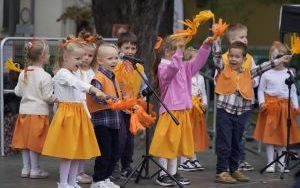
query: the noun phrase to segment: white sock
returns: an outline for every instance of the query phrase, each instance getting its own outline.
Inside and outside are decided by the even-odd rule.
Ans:
[[[266,149],[268,164],[270,164],[274,159],[274,145],[268,144],[266,145]]]
[[[82,173],[84,173],[85,165],[85,160],[79,160],[78,171],[78,175]]]
[[[175,175],[177,171],[177,158],[173,158],[175,159],[168,159],[167,165],[167,169],[168,171],[171,175]]]
[[[30,170],[30,161],[29,150],[22,150],[22,154],[23,168],[26,169]]]
[[[190,160],[188,158],[184,157],[180,157],[180,164],[181,164],[187,161],[188,160]]]
[[[195,154],[190,160],[194,161],[197,160],[197,155]]]
[[[30,150],[29,152],[30,156],[31,170],[32,171],[38,171],[39,167],[39,154],[35,152]]]
[[[282,165],[280,165],[282,171],[284,169],[285,165],[285,156],[284,156],[280,158],[279,161]],[[277,147],[278,156],[280,156],[281,155],[284,150],[285,152],[285,147]]]
[[[168,160],[165,158],[159,158],[158,160],[159,164],[167,170],[168,168],[168,164],[167,166]],[[165,175],[163,174],[167,174],[163,171],[161,171],[160,174],[160,176]]]
[[[63,185],[68,184],[68,178],[71,164],[71,160],[66,159],[62,159],[60,163],[60,167],[59,171],[60,175],[60,184]]]
[[[75,186],[76,184],[76,179],[78,170],[79,162],[81,160],[71,160],[71,163],[69,173],[68,183],[71,185]]]

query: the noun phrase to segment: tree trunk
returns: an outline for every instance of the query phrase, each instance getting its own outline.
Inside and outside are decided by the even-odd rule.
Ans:
[[[104,37],[112,37],[112,28],[113,24],[129,24],[130,30],[136,34],[139,41],[138,45],[139,49],[139,54],[142,60],[146,62],[144,65],[146,71],[145,72],[149,74],[152,60],[152,55],[153,47],[155,43],[157,35],[164,36],[172,33],[173,21],[174,4],[173,0],[110,0],[108,1],[104,0],[92,0],[92,10],[97,32]]]

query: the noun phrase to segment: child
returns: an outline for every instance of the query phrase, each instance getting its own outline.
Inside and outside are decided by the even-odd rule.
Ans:
[[[268,164],[272,162],[274,158],[274,147],[276,147],[277,153],[280,156],[284,150],[287,143],[287,128],[288,98],[289,92],[288,87],[285,83],[285,80],[291,76],[287,73],[288,69],[283,64],[280,65],[264,73],[261,77],[260,83],[258,91],[258,97],[260,109],[254,134],[254,138],[261,141],[266,144],[266,149]],[[290,140],[290,144],[299,143],[300,139],[300,132],[297,124],[295,111],[298,109],[298,102],[296,90],[294,83],[291,88],[291,121]],[[287,54],[288,50],[282,43],[278,42],[274,42],[270,49],[269,56],[271,61],[279,55]],[[266,172],[273,173],[275,172],[275,163],[266,169]],[[285,157],[281,157],[280,162],[284,165],[279,167],[281,167],[281,172],[284,168],[285,164]],[[288,169],[285,170],[288,172]]]
[[[30,66],[25,68],[19,76],[18,82],[15,88],[15,94],[20,97],[22,97],[19,110],[19,115],[16,124],[12,141],[12,147],[18,149],[22,149],[23,167],[20,177],[39,178],[47,178],[49,174],[39,168],[39,156],[42,150],[49,126],[49,122],[48,118],[49,112],[49,103],[53,103],[55,99],[52,94],[53,92],[53,88],[50,74],[46,72],[43,68],[45,64],[49,63],[49,46],[44,40],[34,40],[25,44],[26,57]]]
[[[115,71],[116,75],[116,79],[120,85],[122,91],[124,96],[138,98],[140,94],[143,90],[147,88],[147,87],[138,73],[134,69],[131,62],[125,60],[119,63],[118,63]],[[124,114],[125,127],[121,127],[120,132],[120,138],[121,172],[121,178],[127,178],[131,174],[132,170],[131,165],[129,165],[133,162],[134,146],[134,138],[133,134],[129,131],[130,123],[130,114]],[[117,43],[120,53],[123,53],[128,56],[134,56],[137,51],[137,38],[135,34],[129,32],[127,33],[122,33],[119,37]],[[143,75],[146,79],[146,75],[144,73],[144,67],[140,64],[136,64],[137,68]],[[114,177],[118,178],[117,173],[114,173]],[[135,175],[131,178],[135,178],[136,174]],[[116,168],[119,166],[117,164]]]
[[[209,38],[205,40],[202,46],[198,51],[197,56],[189,62],[183,62],[183,54],[182,50],[185,41],[181,40],[175,41],[168,37],[167,37],[159,49],[157,58],[153,67],[154,78],[156,81],[159,88],[162,100],[178,120],[181,123],[177,126],[163,107],[160,108],[160,114],[150,148],[149,153],[154,156],[159,157],[159,163],[182,184],[186,185],[192,183],[188,179],[181,177],[177,172],[177,157],[180,156],[190,157],[194,156],[194,149],[193,136],[189,110],[192,109],[192,94],[191,90],[192,82],[192,78],[203,66],[209,56],[211,48],[209,44],[210,39]],[[163,172],[160,172],[156,180],[157,183],[162,186],[170,186],[174,185],[174,181]]]
[[[84,82],[75,77],[74,72],[77,71],[84,53],[80,40],[69,37],[62,43],[58,58],[57,67],[60,68],[53,79],[54,85],[54,93],[59,102],[57,110],[52,120],[42,153],[45,155],[61,158],[60,167],[60,181],[57,188],[69,188],[73,187],[80,188],[76,181],[77,172],[80,159],[88,159],[100,155],[100,153],[95,135],[93,129],[92,124],[84,107],[82,99],[82,93],[83,91],[96,94],[97,97],[105,98],[105,95],[101,91],[91,85]]]
[[[241,42],[247,46],[248,42],[247,38],[247,34],[248,30],[246,26],[238,23],[236,24],[230,24],[227,30],[226,31],[225,35],[228,40],[229,44],[231,44],[238,41]],[[247,131],[244,131],[242,139],[240,144],[241,150],[240,156],[239,159],[239,170],[246,171],[250,171],[254,170],[254,167],[246,161],[245,145],[246,135]],[[247,69],[251,68],[255,68],[256,66],[255,62],[252,56],[248,53],[247,52],[245,60],[242,65],[243,68]],[[228,60],[227,55],[228,57],[228,51],[222,55],[222,59],[224,63],[225,64],[229,64]],[[259,82],[259,77],[257,77],[253,79],[254,85],[254,87],[257,87]],[[247,127],[250,123],[250,121],[248,121],[249,122],[245,122]],[[255,100],[254,99],[253,97],[252,104],[254,104]]]
[[[114,169],[115,165],[119,158],[119,130],[121,126],[125,126],[122,124],[123,120],[123,112],[119,111],[112,111],[105,101],[97,99],[98,98],[94,95],[91,96],[87,95],[87,102],[89,109],[91,113],[92,120],[94,124],[94,130],[97,138],[98,144],[101,149],[102,155],[96,158],[94,168],[93,183],[90,188],[99,188],[106,187],[115,188],[120,187],[109,180],[110,177]],[[92,85],[101,90],[110,97],[115,99],[118,98],[122,98],[122,93],[120,90],[119,85],[115,78],[113,71],[118,61],[118,52],[117,47],[112,44],[105,43],[99,46],[97,54],[97,61],[100,66],[95,76],[91,81]]]
[[[181,157],[181,163],[179,166],[178,170],[189,171],[204,170],[204,168],[197,159],[196,153],[205,150],[208,146],[208,137],[205,120],[205,111],[207,107],[207,98],[205,89],[205,85],[203,75],[197,74],[192,77],[192,100],[193,106],[191,112],[190,111],[191,117],[191,122],[193,130],[194,146],[195,151],[195,155],[191,158]],[[190,47],[185,50],[184,57],[185,61],[193,59],[197,54],[197,50],[191,47]]]
[[[242,65],[245,60],[247,52],[245,44],[240,42],[235,42],[230,45],[228,51],[228,57],[229,63],[225,64],[221,61],[220,50],[220,41],[216,41],[214,44],[214,61],[219,73],[216,78],[216,84],[215,91],[217,95],[217,110],[216,135],[217,133],[216,141],[217,163],[216,182],[225,183],[235,183],[238,181],[245,182],[249,181],[249,178],[242,174],[238,169],[238,164],[240,153],[240,148],[239,144],[241,140],[244,129],[245,123],[249,120],[251,107],[252,106],[253,92],[252,86],[254,85],[252,78],[265,71],[268,70],[282,62],[288,62],[291,57],[287,55],[275,61],[267,62],[255,69],[243,68]],[[228,172],[229,169],[230,175]]]
[[[90,82],[95,75],[94,71],[92,66],[95,55],[96,49],[96,38],[92,35],[89,33],[85,31],[80,31],[79,36],[84,42],[83,48],[85,52],[82,58],[82,61],[80,65],[78,70],[75,73],[76,77],[87,83],[91,83]],[[85,161],[83,160],[82,159],[79,163],[77,181],[80,183],[92,183],[92,177],[86,174],[85,171]],[[82,99],[84,102],[85,107],[87,108],[86,103],[86,93],[82,91]]]

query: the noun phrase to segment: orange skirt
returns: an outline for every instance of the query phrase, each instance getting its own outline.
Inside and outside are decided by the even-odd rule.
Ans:
[[[273,96],[265,95],[266,108],[258,110],[259,112],[256,127],[254,133],[254,138],[263,142],[263,143],[282,146],[287,146],[287,126],[288,104],[288,99],[281,99]],[[300,142],[300,132],[297,124],[296,117],[296,112],[291,108],[291,119],[290,142],[291,144]]]
[[[178,125],[175,124],[169,114],[165,112],[159,116],[154,135],[150,146],[149,153],[154,156],[159,157],[170,159],[173,159],[179,156],[191,157],[194,156],[194,148],[192,128],[190,118],[190,110],[179,110],[177,111],[171,111],[178,120],[180,124]]]
[[[202,104],[201,99],[200,97],[193,96],[192,100],[193,104],[192,111],[191,109],[190,115],[191,119],[191,123],[193,131],[194,146],[195,152],[197,152],[204,151],[209,145],[209,140],[206,125],[205,119],[205,115],[201,108]]]
[[[28,149],[36,152],[39,153],[42,151],[47,134],[49,126],[49,122],[48,117],[47,115],[35,115],[23,114],[19,114],[18,119],[17,117],[15,128],[11,145],[12,148],[19,149]]]
[[[92,123],[85,109],[83,104],[78,102],[60,102],[56,112],[51,123],[49,130],[42,153],[44,155],[46,155],[60,158],[73,159],[89,159],[100,155],[99,147],[97,142]]]

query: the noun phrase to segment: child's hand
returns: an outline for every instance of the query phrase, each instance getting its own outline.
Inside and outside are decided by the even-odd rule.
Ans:
[[[266,110],[266,106],[267,107],[265,103],[261,103],[259,107],[261,111],[262,111]]]
[[[96,90],[95,94],[97,98],[99,98],[105,100],[106,100],[107,97],[108,96],[101,91],[100,90]]]
[[[280,62],[287,63],[291,61],[292,57],[292,55],[285,55],[280,58],[279,59]]]
[[[212,44],[214,40],[213,41],[213,37],[207,37],[203,42],[203,44],[206,44],[211,45]]]
[[[207,108],[207,105],[205,104],[202,105],[202,110],[205,112]]]

